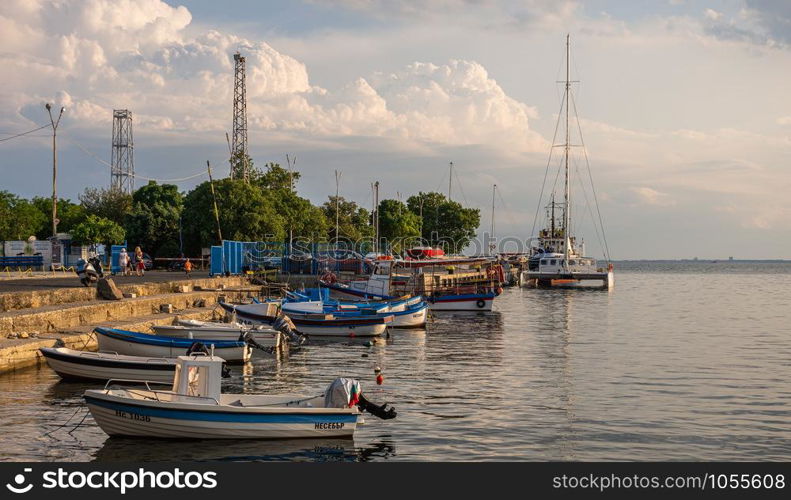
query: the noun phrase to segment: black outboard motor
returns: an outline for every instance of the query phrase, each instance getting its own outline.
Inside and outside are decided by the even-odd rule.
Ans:
[[[247,345],[265,352],[272,354],[274,353],[274,348],[269,347],[261,345],[256,341],[252,332],[248,331],[243,331],[238,339],[238,341],[247,343]]]
[[[100,259],[95,254],[86,260],[80,259],[77,264],[76,271],[81,283],[86,287],[104,277],[103,268]]]
[[[361,388],[359,382],[353,379],[340,377],[334,380],[329,386],[325,392],[325,407],[330,408],[345,408],[355,405],[362,411],[366,411],[379,418],[386,420],[396,418],[397,414],[394,408],[387,408],[388,404],[377,405],[369,401],[363,397]]]
[[[307,341],[306,337],[296,332],[295,326],[289,317],[281,312],[277,317],[272,326],[272,328],[281,332],[287,337],[290,343],[294,343],[296,345],[302,345]]]
[[[200,342],[193,342],[187,350],[186,353],[187,356],[200,353],[210,356],[211,352],[209,348],[204,343]],[[226,364],[227,363],[223,363],[221,369],[221,378],[230,378],[230,370]]]

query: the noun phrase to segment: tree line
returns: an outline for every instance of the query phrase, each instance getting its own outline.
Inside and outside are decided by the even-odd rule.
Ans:
[[[264,169],[257,169],[247,156],[247,181],[238,176],[214,180],[214,196],[207,180],[184,194],[174,185],[151,181],[130,194],[112,189],[88,188],[80,195],[78,204],[65,198],[58,201],[58,232],[70,233],[74,242],[85,244],[120,244],[125,241],[131,247],[139,246],[153,257],[198,256],[202,249],[219,243],[214,207],[216,196],[220,230],[226,240],[285,242],[295,240],[322,243],[338,239],[348,242],[372,241],[375,232],[370,211],[343,197],[330,196],[320,207],[298,195],[294,185],[301,179],[299,172],[287,170],[276,163],[267,163]],[[480,210],[465,207],[436,192],[421,193],[408,197],[406,203],[393,199],[382,200],[378,205],[379,235],[384,247],[400,253],[406,241],[422,239],[427,244],[444,246],[447,252],[460,253],[473,237],[480,222]],[[28,200],[0,190],[0,240],[24,240],[33,235],[40,239],[51,237],[51,198],[37,197]],[[336,235],[336,206],[338,230]]]

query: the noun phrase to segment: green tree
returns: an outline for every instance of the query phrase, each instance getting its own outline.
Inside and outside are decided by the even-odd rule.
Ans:
[[[421,193],[411,197],[406,201],[410,211],[419,216],[422,212],[421,237],[432,245],[442,245],[450,253],[461,253],[475,235],[480,222],[480,209],[464,208],[460,203],[448,200],[443,194],[435,192]]]
[[[7,191],[0,191],[0,240],[25,240],[32,235],[36,235],[41,227],[46,225],[47,221],[47,217],[38,210],[35,205],[24,199],[16,196]],[[52,234],[47,234],[48,238]]]
[[[120,225],[111,220],[94,215],[88,215],[85,220],[74,227],[71,232],[73,241],[85,245],[89,245],[99,243],[107,245],[118,244],[122,243],[125,238],[125,231]]]
[[[124,192],[117,189],[87,188],[79,197],[81,204],[85,210],[86,214],[95,215],[99,217],[108,219],[122,226],[126,216],[132,210],[132,196]]]
[[[174,256],[178,251],[178,241],[179,223],[183,208],[183,197],[176,185],[166,184],[160,185],[151,180],[148,184],[136,190],[133,195],[133,204],[131,212],[127,215],[124,226],[130,246],[140,246],[152,256]]]
[[[420,237],[420,220],[418,216],[409,210],[407,206],[401,201],[390,199],[386,199],[381,201],[378,207],[380,237],[386,239],[393,251],[398,253],[412,245],[416,238]]]
[[[338,236],[355,242],[359,242],[374,236],[374,229],[370,222],[370,214],[365,208],[361,207],[353,201],[348,201],[343,196],[339,196],[336,203],[336,196],[329,196],[329,200],[323,204],[321,208],[330,226],[328,233],[328,239],[333,240],[336,236],[335,232],[336,210],[337,205],[338,219]]]
[[[271,162],[265,165],[266,170],[262,172],[256,169],[250,181],[256,183],[265,189],[271,190],[294,191],[294,187],[300,178],[299,172],[295,171],[290,172],[277,163]]]
[[[72,202],[68,199],[59,199],[57,206],[57,217],[59,221],[57,228],[58,232],[69,233],[78,224],[86,219],[86,213],[85,209],[82,205]],[[36,234],[38,239],[45,239],[50,237],[52,232],[51,224],[52,202],[52,198],[42,197],[34,197],[30,202],[45,216],[45,222],[39,229]]]
[[[309,200],[300,197],[289,191],[278,190],[268,192],[275,205],[276,210],[284,219],[284,227],[287,239],[290,231],[292,237],[316,241],[325,238],[329,227],[329,222],[320,208],[311,204]]]
[[[259,186],[246,183],[242,180],[226,178],[214,182],[223,239],[246,241],[261,241],[273,238],[282,241],[286,234],[285,221],[275,208],[275,203]],[[183,231],[186,252],[197,254],[201,248],[218,244],[217,232],[210,183],[207,181],[197,186],[184,198]]]

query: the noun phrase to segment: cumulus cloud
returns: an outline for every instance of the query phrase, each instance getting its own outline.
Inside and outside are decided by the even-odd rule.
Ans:
[[[331,91],[311,84],[307,66],[266,43],[212,30],[196,34],[188,31],[192,16],[184,6],[173,7],[160,0],[64,0],[59,2],[10,0],[0,5],[0,23],[6,50],[0,54],[0,61],[10,76],[0,101],[6,120],[41,122],[41,103],[52,100],[69,108],[63,119],[85,128],[107,127],[113,108],[129,108],[135,115],[138,134],[162,132],[215,133],[219,136],[230,127],[233,84],[233,53],[239,49],[246,59],[249,131],[273,131],[320,136],[375,136],[443,144],[501,144],[522,152],[544,147],[542,137],[529,129],[529,119],[536,117],[536,110],[509,97],[479,62],[454,60],[444,64],[414,63],[394,73],[369,76],[349,75],[349,84]]]

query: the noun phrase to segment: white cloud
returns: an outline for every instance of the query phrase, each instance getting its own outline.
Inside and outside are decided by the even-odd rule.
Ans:
[[[644,186],[634,187],[630,188],[630,190],[635,196],[638,203],[646,205],[659,206],[663,207],[675,205],[676,201],[671,198],[669,194],[661,192],[652,188]]]
[[[714,20],[719,20],[723,15],[722,13],[712,9],[708,8],[704,11],[704,15],[707,19]]]
[[[13,1],[0,6],[0,26],[9,28],[3,37],[11,51],[0,53],[0,61],[11,73],[2,101],[4,114],[37,122],[42,119],[41,102],[51,100],[70,108],[64,119],[80,127],[105,127],[113,108],[129,108],[136,116],[137,134],[172,131],[213,133],[221,143],[222,133],[230,127],[233,80],[233,54],[238,48],[246,58],[249,131],[276,131],[324,136],[376,136],[439,144],[499,144],[521,152],[543,147],[543,138],[529,129],[529,119],[536,117],[536,110],[509,97],[480,63],[456,59],[444,64],[414,63],[394,73],[376,74],[368,78],[350,74],[344,87],[332,91],[311,84],[306,65],[260,40],[250,40],[213,30],[191,36],[186,31],[193,17],[185,7],[172,7],[159,0],[93,0],[89,1],[65,0],[53,5],[42,0],[29,2]],[[26,53],[22,58],[14,50]]]

